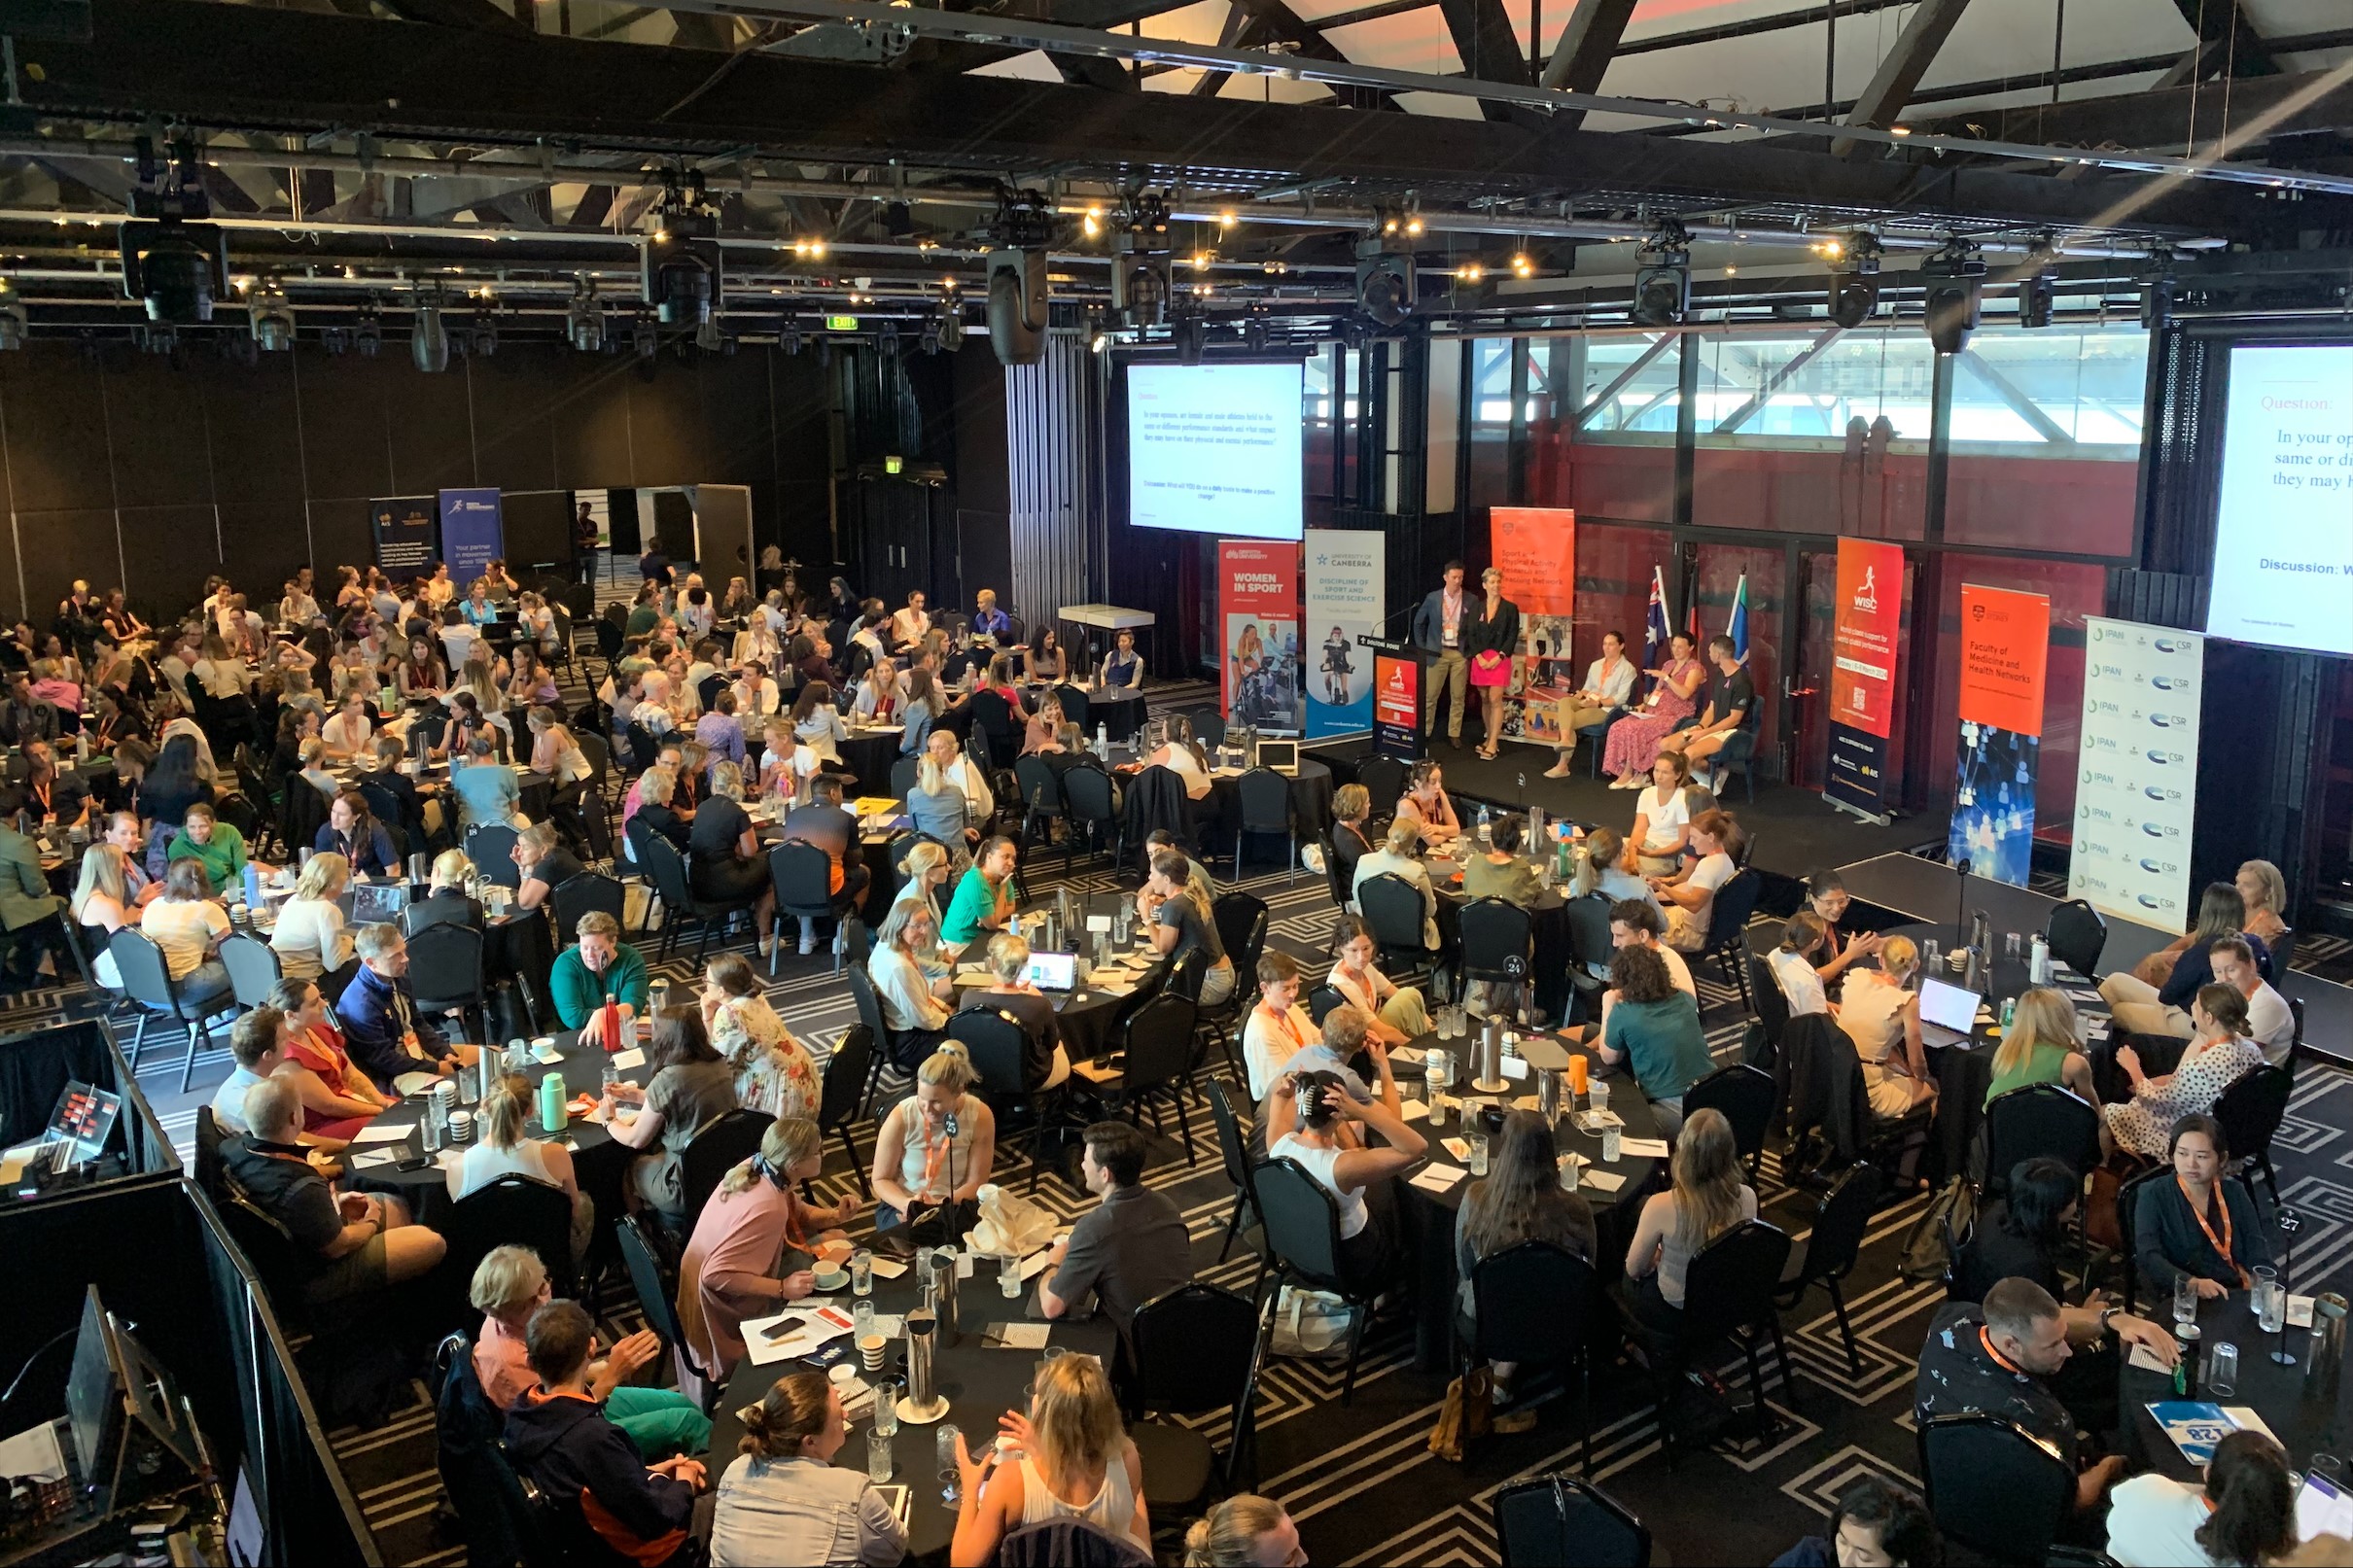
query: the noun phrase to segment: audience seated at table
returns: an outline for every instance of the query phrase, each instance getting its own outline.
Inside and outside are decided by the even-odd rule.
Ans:
[[[790,714],[799,743],[813,750],[822,761],[841,767],[840,747],[850,738],[834,703],[833,687],[822,678],[804,684],[794,701]]]
[[[638,799],[634,811],[624,816],[623,829],[632,861],[638,860],[637,844],[641,834],[652,834],[666,841],[684,857],[690,846],[690,822],[674,805],[680,774],[664,765],[644,772],[634,788]]]
[[[2297,1023],[2292,1005],[2261,973],[2252,950],[2244,937],[2227,937],[2210,944],[2208,952],[2215,983],[2234,988],[2248,1000],[2249,1032],[2270,1064],[2285,1065],[2294,1050]]]
[[[563,1191],[572,1206],[571,1252],[574,1263],[584,1257],[594,1229],[594,1203],[579,1187],[572,1157],[563,1140],[529,1135],[535,1109],[533,1082],[520,1073],[508,1073],[492,1081],[474,1111],[477,1139],[466,1148],[450,1183],[454,1197],[461,1201],[509,1175]]]
[[[331,1019],[323,993],[313,981],[287,977],[273,986],[266,1006],[281,1013],[284,1023],[282,1061],[274,1075],[293,1086],[301,1103],[305,1135],[348,1140],[368,1122],[395,1103],[395,1098],[380,1092],[349,1058],[342,1034]]]
[[[1141,1185],[1148,1145],[1141,1130],[1123,1122],[1094,1122],[1085,1129],[1079,1170],[1083,1186],[1100,1201],[1049,1250],[1049,1273],[1040,1281],[1036,1307],[1043,1317],[1057,1319],[1092,1305],[1113,1323],[1125,1343],[1137,1307],[1193,1279],[1189,1235],[1181,1208],[1166,1195]]]
[[[2103,1344],[2111,1332],[2127,1344],[2140,1346],[2168,1371],[2180,1357],[2174,1339],[2158,1325],[2109,1307],[2064,1307],[2031,1279],[2008,1276],[1990,1286],[1982,1304],[1953,1302],[1937,1308],[1917,1363],[1914,1414],[1920,1426],[1939,1415],[1984,1411],[2010,1420],[2057,1455],[2078,1478],[2075,1505],[2080,1514],[2094,1511],[2125,1468],[2122,1454],[2093,1458],[2079,1440],[2078,1421],[2049,1383],[2075,1352]]]
[[[2187,1007],[2200,988],[2216,980],[2211,952],[2214,944],[2232,937],[2245,941],[2261,971],[2269,971],[2269,956],[2261,939],[2248,936],[2246,907],[2236,887],[2230,883],[2208,883],[2201,894],[2196,921],[2187,942],[2165,969],[2161,984],[2153,983],[2138,972],[2116,971],[2100,979],[2098,990],[2110,1005],[2117,1027],[2133,1033],[2191,1038],[2195,1028]]]
[[[1430,1030],[1431,1025],[1424,997],[1418,988],[1396,986],[1376,966],[1377,944],[1369,925],[1360,916],[1350,914],[1339,919],[1335,960],[1324,982],[1348,1003],[1367,1016],[1369,1037],[1386,1046],[1405,1045]]]
[[[996,801],[984,767],[962,749],[954,734],[944,729],[934,729],[927,740],[925,755],[934,762],[945,779],[965,792],[969,808],[968,821],[975,826],[984,826],[996,817]]]
[[[1865,1563],[1879,1568],[1935,1568],[1943,1559],[1943,1543],[1936,1525],[1919,1496],[1880,1476],[1866,1475],[1844,1487],[1831,1507],[1825,1535],[1805,1537],[1773,1561],[1772,1568],[1858,1568]]]
[[[1610,993],[1596,1053],[1605,1064],[1626,1066],[1651,1104],[1663,1135],[1672,1141],[1682,1124],[1682,1097],[1691,1085],[1714,1069],[1693,995],[1676,987],[1660,952],[1639,942],[1619,949],[1612,962]]]
[[[1688,762],[1679,751],[1661,751],[1650,768],[1653,783],[1639,793],[1627,842],[1633,850],[1627,869],[1637,870],[1646,877],[1668,877],[1681,869],[1689,841],[1692,814],[1689,800],[1690,781]]]
[[[231,932],[230,923],[199,859],[184,858],[173,861],[165,877],[162,893],[147,907],[140,923],[142,932],[159,947],[183,1005],[212,1004],[228,1007],[231,983],[227,967],[216,957],[220,942]],[[17,894],[0,884],[0,915]],[[5,806],[5,791],[0,791],[0,808]]]
[[[1471,1275],[1480,1261],[1528,1241],[1548,1242],[1578,1258],[1592,1261],[1597,1245],[1596,1222],[1585,1197],[1562,1189],[1558,1150],[1551,1125],[1534,1112],[1510,1110],[1489,1153],[1489,1173],[1471,1181],[1457,1209],[1454,1242],[1458,1283],[1454,1308],[1463,1319],[1476,1320],[1476,1305]],[[1517,1363],[1492,1362],[1496,1406],[1509,1406]],[[1525,1431],[1534,1426],[1533,1410],[1503,1415],[1498,1431]]]
[[[1780,943],[1765,957],[1791,1018],[1835,1013],[1836,1008],[1828,1001],[1816,963],[1829,939],[1822,920],[1809,912],[1800,911],[1786,922]]]
[[[551,819],[532,824],[519,833],[509,856],[517,869],[518,881],[512,903],[513,912],[524,915],[551,906],[554,890],[572,878],[583,874],[588,868],[563,842],[560,829]]]
[[[446,1245],[436,1232],[415,1224],[402,1201],[379,1194],[336,1193],[308,1161],[300,1144],[302,1109],[293,1086],[273,1076],[249,1088],[242,1108],[251,1132],[222,1145],[224,1171],[234,1187],[286,1231],[302,1267],[299,1287],[308,1303],[319,1304],[370,1294],[422,1275],[441,1262]]]
[[[747,1351],[739,1325],[748,1319],[771,1315],[788,1303],[807,1297],[814,1291],[814,1251],[823,1234],[847,1223],[860,1206],[855,1194],[832,1206],[804,1203],[796,1190],[821,1172],[824,1156],[822,1135],[814,1122],[798,1117],[778,1117],[763,1133],[759,1153],[727,1171],[699,1215],[680,1264],[677,1307],[685,1343],[679,1369],[680,1386],[697,1397],[703,1390],[687,1361],[723,1384]]]
[[[1319,1038],[1319,1030],[1298,1000],[1302,978],[1298,963],[1286,953],[1269,948],[1259,958],[1255,974],[1259,996],[1246,1020],[1243,1043],[1244,1062],[1251,1101],[1262,1100],[1291,1059]]]
[[[1563,896],[1574,898],[1598,895],[1614,903],[1631,898],[1648,905],[1660,915],[1660,934],[1665,931],[1664,915],[1647,881],[1630,866],[1625,857],[1625,840],[1614,828],[1596,826],[1585,835]]]
[[[768,1003],[751,962],[740,953],[724,953],[709,962],[700,1001],[710,1041],[734,1070],[737,1100],[741,1108],[778,1117],[816,1118],[822,1102],[822,1085],[816,1063]]]
[[[212,889],[241,900],[241,891],[237,891],[248,857],[247,845],[235,825],[218,820],[211,805],[193,802],[187,808],[182,831],[172,840],[166,861],[193,860],[201,866]],[[0,803],[0,814],[5,814],[5,805]]]
[[[1110,693],[1141,692],[1144,683],[1145,667],[1136,648],[1136,635],[1133,629],[1121,628],[1114,633],[1112,649],[1106,655],[1099,674],[1101,688]]]
[[[1474,853],[1463,867],[1462,895],[1467,899],[1496,897],[1526,909],[1532,906],[1543,892],[1535,866],[1523,857],[1525,820],[1514,814],[1493,820],[1490,830],[1490,846],[1485,853]]]
[[[830,860],[829,889],[837,902],[861,908],[872,875],[858,853],[860,837],[857,817],[842,804],[845,792],[843,776],[824,772],[809,780],[806,801],[788,812],[781,825],[782,843],[808,842],[825,851]],[[809,954],[814,946],[814,920],[802,917],[800,954]]]
[[[1991,1079],[1984,1097],[1984,1104],[2014,1089],[2038,1084],[2058,1084],[2090,1104],[2099,1104],[2089,1061],[2081,1049],[2077,1013],[2071,1001],[2055,987],[2035,986],[2018,994],[2011,1024],[2005,1029],[1991,1063]]]
[[[1393,822],[1414,826],[1421,844],[1432,848],[1443,847],[1461,835],[1464,828],[1443,783],[1443,770],[1436,761],[1425,757],[1412,764],[1405,791],[1396,804]]]
[[[2002,1192],[1985,1198],[1953,1259],[1952,1300],[1980,1301],[2000,1278],[2017,1277],[2031,1280],[2058,1299],[2065,1294],[2058,1265],[2082,1199],[2083,1179],[2068,1163],[2049,1155],[2019,1161],[2008,1173]]]
[[[1714,895],[1737,875],[1747,849],[1746,835],[1730,813],[1717,809],[1701,812],[1690,823],[1688,851],[1695,858],[1668,875],[1651,877],[1648,883],[1668,916],[1668,944],[1689,954],[1703,950],[1708,937]]]
[[[934,755],[927,751],[918,761],[914,784],[906,796],[905,807],[915,831],[943,844],[961,847],[978,842],[979,830],[973,819],[969,799],[942,768]]]
[[[1668,1335],[1678,1329],[1685,1301],[1686,1274],[1691,1261],[1722,1234],[1758,1215],[1756,1194],[1741,1177],[1739,1158],[1730,1122],[1718,1111],[1706,1107],[1694,1112],[1672,1139],[1668,1190],[1645,1200],[1626,1258],[1622,1303],[1638,1328]]]
[[[1882,945],[1876,968],[1850,970],[1844,983],[1838,1021],[1860,1059],[1869,1102],[1875,1116],[1899,1118],[1933,1099],[1937,1089],[1926,1068],[1917,993],[1908,988],[1918,968],[1917,947],[1907,937],[1895,936]]]
[[[613,1139],[630,1148],[649,1152],[632,1165],[630,1192],[637,1203],[655,1212],[669,1229],[682,1229],[685,1218],[683,1163],[685,1148],[703,1128],[736,1106],[733,1067],[711,1047],[699,1006],[686,1005],[656,1009],[645,1057],[650,1079],[642,1088],[624,1081],[608,1086],[600,1109]]]
[[[430,867],[428,886],[422,894],[413,896],[403,913],[402,924],[404,934],[411,937],[433,925],[446,923],[481,929],[485,923],[484,909],[478,897],[479,872],[463,850],[449,849],[436,855]]]
[[[2243,1074],[2264,1063],[2262,1054],[2248,1033],[2247,1002],[2242,993],[2229,986],[2211,983],[2197,991],[2190,1005],[2194,1035],[2171,1072],[2153,1076],[2144,1071],[2136,1048],[2119,1044],[2113,1057],[2132,1088],[2126,1101],[2101,1105],[2103,1146],[2153,1160],[2166,1156],[2172,1128],[2184,1115],[2210,1114],[2223,1093]]]
[[[437,785],[422,787],[401,769],[406,754],[398,737],[379,736],[373,746],[374,768],[361,770],[356,777],[361,786],[380,789],[394,800],[400,811],[400,825],[409,834],[412,849],[419,848],[422,838],[439,835],[443,823],[443,812]]]
[[[1176,775],[1189,801],[1197,802],[1208,799],[1214,788],[1206,752],[1194,740],[1189,722],[1181,715],[1171,715],[1164,720],[1165,740],[1134,763],[1120,765],[1115,771],[1123,775],[1134,775],[1155,766],[1168,768]]]
[[[230,1029],[231,1071],[216,1090],[210,1105],[214,1123],[224,1137],[249,1135],[244,1106],[247,1091],[276,1074],[284,1062],[285,1019],[275,1008],[260,1007],[240,1017]],[[326,1142],[305,1132],[299,1140],[305,1148],[341,1148],[344,1141]]]
[[[1238,981],[1232,957],[1225,951],[1209,899],[1192,879],[1193,861],[1176,849],[1159,849],[1150,857],[1150,874],[1137,895],[1137,912],[1149,936],[1153,950],[1173,966],[1197,953],[1203,965],[1196,1001],[1204,1008],[1219,1007],[1233,995]]]
[[[941,941],[959,952],[1001,929],[1022,903],[1023,893],[1016,875],[1019,850],[1015,839],[1000,834],[982,843],[974,861],[958,884],[939,932]]]
[[[698,811],[689,835],[688,873],[695,898],[735,906],[750,898],[759,952],[764,958],[773,947],[773,890],[768,865],[754,825],[742,806],[741,772],[733,762],[720,761],[711,768],[711,795]]]
[[[362,966],[335,1004],[351,1056],[382,1093],[407,1094],[476,1061],[478,1050],[474,1045],[447,1040],[435,1023],[421,1014],[406,977],[409,959],[406,943],[396,925],[379,923],[360,928],[353,942]]]
[[[351,957],[351,939],[338,902],[351,882],[349,864],[340,853],[323,852],[315,854],[301,870],[291,895],[280,906],[268,942],[278,957],[281,975],[310,980],[343,965]]]
[[[298,782],[306,784],[316,791],[323,802],[332,803],[344,789],[342,780],[331,767],[325,741],[314,737],[300,741],[296,749],[298,768],[285,782],[290,785]]]
[[[1295,1523],[1278,1501],[1259,1495],[1242,1492],[1225,1498],[1188,1527],[1183,1544],[1182,1568],[1301,1568],[1308,1560]]]
[[[915,1091],[884,1115],[878,1127],[870,1183],[877,1202],[877,1232],[916,1223],[929,1211],[953,1202],[962,1211],[991,1178],[995,1148],[995,1116],[986,1102],[968,1091],[977,1080],[965,1046],[947,1039],[915,1070]]]
[[[967,992],[960,1011],[992,1011],[1008,1018],[1019,1027],[1025,1041],[1021,1084],[1008,1087],[1025,1095],[1055,1088],[1068,1081],[1071,1063],[1058,1014],[1049,998],[1026,978],[1033,950],[1027,939],[1002,931],[990,939],[985,955],[990,984]]]
[[[779,1377],[760,1400],[740,1411],[746,1435],[716,1487],[710,1545],[713,1568],[765,1568],[777,1564],[824,1565],[830,1568],[891,1568],[906,1556],[906,1533],[892,1505],[860,1468],[832,1463],[847,1440],[848,1424],[839,1393],[821,1373],[802,1371]]]
[[[1148,1556],[1151,1538],[1141,1457],[1128,1438],[1106,1372],[1095,1356],[1070,1355],[1042,1364],[1027,1414],[1009,1411],[1000,1417],[1000,1429],[1014,1442],[1016,1458],[984,1442],[978,1460],[961,1433],[956,1445],[961,1482],[958,1520],[948,1561],[956,1568],[978,1568],[996,1561],[1003,1538],[1024,1524],[1064,1517],[1077,1517],[1127,1540]]]
[[[476,735],[466,744],[465,764],[452,767],[449,785],[458,803],[458,829],[461,833],[476,825],[529,825],[519,813],[520,790],[511,767],[496,758],[494,743],[486,735]]]
[[[2295,1560],[2300,1540],[2296,1504],[2299,1478],[2278,1443],[2265,1432],[2244,1429],[2228,1433],[2216,1443],[2198,1487],[2152,1472],[2124,1481],[2110,1493],[2105,1554],[2124,1568],[2207,1568],[2211,1565],[2282,1563]],[[2344,1561],[2340,1553],[2326,1560]]]
[[[701,1463],[684,1455],[647,1464],[629,1435],[604,1412],[590,1378],[595,1339],[589,1314],[572,1301],[551,1301],[533,1311],[526,1332],[526,1352],[536,1382],[508,1412],[504,1446],[518,1475],[529,1481],[564,1515],[578,1509],[588,1535],[618,1561],[634,1562],[641,1568],[668,1568],[693,1561],[699,1553],[691,1533],[697,1493],[706,1487]]]
[[[68,901],[66,916],[80,925],[85,949],[96,954],[91,963],[93,979],[101,989],[117,993],[123,988],[119,971],[106,948],[114,931],[138,923],[143,910],[130,891],[126,868],[134,863],[122,846],[103,840],[86,847],[75,890]],[[136,818],[130,818],[133,839],[136,843]],[[159,893],[159,885],[148,885]]]
[[[901,1070],[910,1071],[929,1059],[945,1038],[954,993],[952,967],[938,945],[937,926],[927,904],[911,901],[895,904],[878,933],[867,964],[889,1038],[875,1043]]]
[[[90,791],[76,770],[60,771],[53,743],[35,740],[26,744],[21,754],[26,814],[41,824],[69,827],[81,821],[89,804]]]
[[[2201,1300],[2216,1300],[2253,1285],[2252,1270],[2274,1261],[2269,1233],[2244,1180],[2224,1179],[2230,1154],[2223,1126],[2210,1115],[2191,1114],[2175,1122],[2170,1138],[2171,1180],[2160,1178],[2140,1186],[2132,1227],[2138,1273],[2155,1297],[2163,1297],[2186,1275]]]
[[[1269,1133],[1268,1159],[1291,1159],[1336,1198],[1341,1260],[1352,1281],[1370,1287],[1387,1279],[1397,1266],[1400,1254],[1388,1178],[1404,1174],[1427,1152],[1427,1138],[1384,1102],[1355,1100],[1337,1074],[1326,1071],[1277,1074],[1261,1105],[1258,1126]],[[1379,1135],[1381,1146],[1371,1145],[1371,1134]]]
[[[1367,882],[1384,875],[1396,876],[1417,888],[1422,893],[1424,913],[1422,940],[1425,951],[1436,952],[1441,942],[1436,921],[1437,898],[1428,869],[1419,857],[1421,831],[1415,822],[1400,819],[1391,824],[1380,847],[1356,859],[1352,889],[1360,909],[1362,905],[1362,889]]]
[[[1332,803],[1333,825],[1327,839],[1327,853],[1332,854],[1339,885],[1349,889],[1347,905],[1352,909],[1354,902],[1355,867],[1363,855],[1372,852],[1374,843],[1367,829],[1370,811],[1370,794],[1361,784],[1352,783],[1342,785],[1334,792]]]

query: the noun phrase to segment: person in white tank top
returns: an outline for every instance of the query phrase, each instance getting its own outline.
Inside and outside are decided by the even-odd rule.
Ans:
[[[1151,1537],[1140,1455],[1126,1435],[1104,1365],[1093,1356],[1070,1355],[1045,1364],[1027,1416],[1009,1411],[1000,1418],[1001,1434],[1014,1446],[1010,1456],[991,1442],[976,1460],[962,1435],[956,1444],[962,1481],[958,1519],[950,1555],[951,1564],[976,1566],[994,1561],[1004,1536],[1023,1526],[1067,1517],[1082,1519],[1149,1552]]]
[[[1263,1103],[1258,1126],[1270,1135],[1268,1158],[1293,1160],[1335,1197],[1340,1216],[1341,1260],[1354,1282],[1370,1285],[1384,1280],[1393,1266],[1395,1249],[1385,1226],[1374,1222],[1363,1193],[1369,1185],[1401,1174],[1421,1159],[1427,1147],[1426,1137],[1380,1101],[1357,1103],[1340,1087],[1341,1079],[1329,1072],[1279,1073]],[[1342,1123],[1352,1123],[1381,1135],[1386,1147],[1353,1146],[1371,1141],[1355,1133],[1342,1134]]]

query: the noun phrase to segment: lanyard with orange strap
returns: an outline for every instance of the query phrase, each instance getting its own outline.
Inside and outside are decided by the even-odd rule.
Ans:
[[[2222,1214],[2222,1232],[2218,1237],[2204,1211],[2192,1196],[2185,1180],[2177,1173],[2176,1180],[2186,1203],[2206,1239],[2233,1273],[2242,1289],[2249,1284],[2249,1274],[2236,1262],[2232,1252],[2233,1227],[2227,1201],[2218,1184],[2211,1190],[2214,1205]]]

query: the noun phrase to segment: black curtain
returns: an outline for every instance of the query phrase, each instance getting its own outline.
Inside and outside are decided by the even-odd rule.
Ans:
[[[122,1157],[131,1174],[177,1172],[178,1160],[105,1025],[95,1021],[83,1022],[0,1039],[0,1147],[16,1147],[41,1136],[68,1081],[77,1081],[123,1095],[124,1102],[105,1153]]]

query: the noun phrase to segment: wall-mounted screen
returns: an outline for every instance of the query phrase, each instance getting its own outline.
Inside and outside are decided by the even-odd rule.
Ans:
[[[2338,654],[2353,654],[2353,345],[2244,346],[2233,348],[2229,370],[2217,534],[2205,632],[2242,642]]]
[[[1184,366],[1137,365],[1127,371],[1130,519],[1135,526],[1181,530],[1222,537],[1300,540],[1303,534],[1303,369],[1297,363]]]

